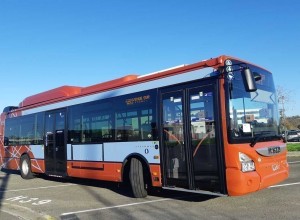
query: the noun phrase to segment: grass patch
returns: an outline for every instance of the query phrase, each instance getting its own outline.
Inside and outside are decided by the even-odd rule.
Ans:
[[[288,151],[300,151],[300,143],[287,143],[287,147]]]

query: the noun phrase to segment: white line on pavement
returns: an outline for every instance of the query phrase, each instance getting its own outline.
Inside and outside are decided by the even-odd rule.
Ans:
[[[295,182],[297,183],[284,184],[271,186],[267,188],[270,188],[283,187],[287,186],[296,185],[300,185],[300,182]]]
[[[20,189],[12,190],[8,190],[0,191],[0,193],[3,192],[14,192],[23,191],[32,190],[41,189],[54,188],[59,187],[63,187],[75,185],[77,184],[63,184],[65,185],[60,185],[50,186],[42,187],[30,188]]]
[[[294,161],[292,162],[287,163],[289,164],[293,164],[300,163],[300,161]]]
[[[148,201],[136,203],[132,203],[120,205],[106,207],[91,209],[78,211],[66,213],[61,214],[61,216],[73,215],[74,214],[85,213],[94,211],[98,211],[110,209],[126,207],[132,206],[136,206],[144,204],[159,202],[166,201],[174,199],[175,198],[164,198],[166,199],[161,199]]]

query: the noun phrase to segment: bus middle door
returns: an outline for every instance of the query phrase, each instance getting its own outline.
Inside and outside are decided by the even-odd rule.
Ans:
[[[65,130],[66,119],[65,116],[65,110],[59,110],[55,111],[47,112],[45,118],[45,165],[46,173],[49,175],[64,176],[66,172],[66,161]]]

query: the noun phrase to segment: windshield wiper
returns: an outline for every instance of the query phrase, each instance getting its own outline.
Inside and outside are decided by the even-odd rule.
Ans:
[[[252,147],[254,147],[257,142],[264,137],[267,137],[263,135],[261,135],[259,136],[253,137],[251,142],[250,145]]]
[[[282,139],[285,143],[285,139],[280,135],[270,135],[272,136],[268,135],[258,135],[260,136],[253,137],[251,142],[250,145],[252,147],[254,147],[256,143],[260,140],[265,138],[269,138],[274,137],[280,139],[278,140]]]

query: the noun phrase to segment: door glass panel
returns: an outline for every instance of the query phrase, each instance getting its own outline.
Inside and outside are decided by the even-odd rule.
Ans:
[[[54,149],[55,145],[54,140],[54,132],[53,134],[54,126],[54,114],[48,113],[50,114],[46,114],[45,121],[45,159],[46,171],[50,171],[54,169],[55,159],[55,153]]]
[[[56,147],[55,145],[56,165],[56,172],[63,172],[65,168],[65,125],[65,116],[64,112],[57,112],[55,116],[56,116],[55,119],[56,123],[55,124],[55,139]]]
[[[56,123],[55,125],[56,131],[63,130],[64,130],[65,126],[65,117],[64,112],[57,112],[56,115]]]
[[[208,189],[214,186],[218,181],[217,153],[216,151],[215,128],[214,107],[213,100],[214,96],[212,91],[208,90],[209,88],[205,87],[201,88],[190,90],[190,108],[191,130],[192,157],[195,182],[195,187],[203,189]]]
[[[185,152],[184,145],[184,134],[183,111],[183,100],[182,95],[175,95],[170,94],[163,97],[163,124],[164,140],[164,144],[166,155],[166,166],[167,178],[175,179],[179,179],[186,180],[187,176],[187,172]]]

